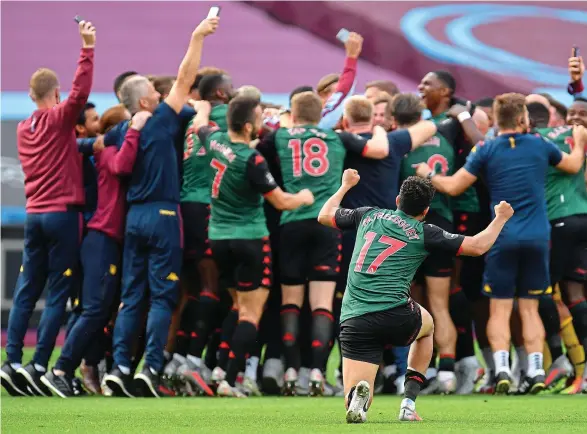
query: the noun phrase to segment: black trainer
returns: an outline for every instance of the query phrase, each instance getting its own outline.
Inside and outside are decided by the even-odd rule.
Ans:
[[[23,380],[22,376],[16,374],[16,370],[12,368],[9,362],[5,362],[2,366],[0,373],[1,384],[7,391],[11,396],[28,396],[27,384]]]
[[[496,385],[494,394],[499,395],[508,394],[510,391],[511,383],[511,379],[508,373],[503,371],[496,375],[495,382]]]
[[[123,374],[117,366],[109,374],[104,377],[104,381],[108,387],[112,390],[114,396],[124,397],[128,397],[133,398],[134,396],[133,392],[134,392],[131,375]]]
[[[46,373],[41,371],[37,370],[31,361],[29,364],[16,370],[17,375],[21,376],[27,384],[30,390],[37,396],[52,396],[50,389],[41,381],[41,377]]]
[[[526,376],[519,386],[517,391],[515,395],[524,395],[528,394],[535,395],[546,389],[545,382],[545,375],[537,375],[533,377]]]
[[[86,396],[89,394],[85,389],[83,385],[83,383],[81,379],[77,377],[73,377],[72,382],[72,388],[74,396]]]
[[[150,368],[146,364],[140,373],[136,374],[134,378],[135,387],[139,395],[143,397],[154,397],[158,398],[164,395],[160,389],[160,378],[159,374]]]
[[[52,370],[41,377],[41,380],[44,385],[51,390],[52,393],[60,397],[64,398],[68,398],[74,396],[74,393],[72,384],[72,380],[65,375],[60,376],[55,374]]]

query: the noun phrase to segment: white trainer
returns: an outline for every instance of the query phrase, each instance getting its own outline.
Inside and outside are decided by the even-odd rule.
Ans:
[[[346,419],[347,423],[364,423],[367,419],[367,410],[366,406],[370,398],[370,387],[367,381],[361,380],[354,389],[351,400],[350,400],[346,414]]]

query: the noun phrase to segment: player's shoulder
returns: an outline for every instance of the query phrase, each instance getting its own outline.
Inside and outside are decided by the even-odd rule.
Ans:
[[[458,234],[451,233],[433,224],[429,223],[424,223],[423,226],[424,237],[442,237],[446,239],[454,239],[458,237]]]

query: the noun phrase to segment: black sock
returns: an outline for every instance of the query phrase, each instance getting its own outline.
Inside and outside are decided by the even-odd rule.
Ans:
[[[332,335],[334,320],[331,312],[325,309],[317,309],[313,311],[312,332],[312,369],[318,369],[322,370],[327,361],[330,351],[330,343]]]
[[[570,307],[570,311],[573,318],[573,325],[578,338],[580,342],[584,347],[587,353],[587,301],[583,300],[575,304]]]
[[[472,323],[471,306],[464,292],[459,288],[455,288],[451,291],[450,300],[450,314],[457,331],[456,358],[457,361],[467,357],[474,356],[474,343],[472,331]]]
[[[283,353],[284,353],[286,369],[294,368],[297,372],[300,368],[301,363],[300,358],[300,350],[298,342],[299,324],[300,308],[292,303],[281,307],[281,321],[282,333]]]
[[[205,359],[204,363],[209,369],[213,369],[217,365],[217,361],[218,351],[221,340],[221,335],[222,329],[218,328],[212,332],[207,345],[206,350]]]
[[[438,371],[447,371],[454,372],[455,368],[455,356],[451,354],[440,354],[439,356]]]
[[[236,328],[238,320],[238,310],[231,310],[226,317],[222,325],[222,329],[220,343],[218,351],[218,358],[217,365],[224,370],[226,370],[228,365],[229,355],[231,349],[230,344],[231,340]]]
[[[196,297],[189,295],[183,310],[179,327],[176,334],[174,353],[184,356],[187,354],[190,341],[190,336],[198,305],[198,301]]]
[[[189,354],[196,357],[200,358],[210,335],[213,326],[212,322],[217,314],[219,299],[215,294],[207,291],[203,291],[200,296],[197,312],[195,315],[195,321],[192,321],[193,327],[190,338],[189,345]]]
[[[405,389],[404,393],[404,397],[415,401],[421,389],[425,386],[426,382],[426,376],[414,370],[408,369],[405,375],[405,381],[404,385]]]
[[[226,372],[226,380],[230,386],[234,386],[236,381],[237,376],[240,370],[245,366],[247,353],[252,347],[256,340],[257,332],[257,328],[255,324],[247,321],[239,321],[230,344],[231,350],[229,354],[229,360]]]

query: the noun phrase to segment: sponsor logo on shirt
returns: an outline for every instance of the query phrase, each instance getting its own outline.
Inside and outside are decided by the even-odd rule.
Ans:
[[[443,236],[448,239],[454,239],[458,237],[458,234],[453,234],[446,231],[443,231]]]

